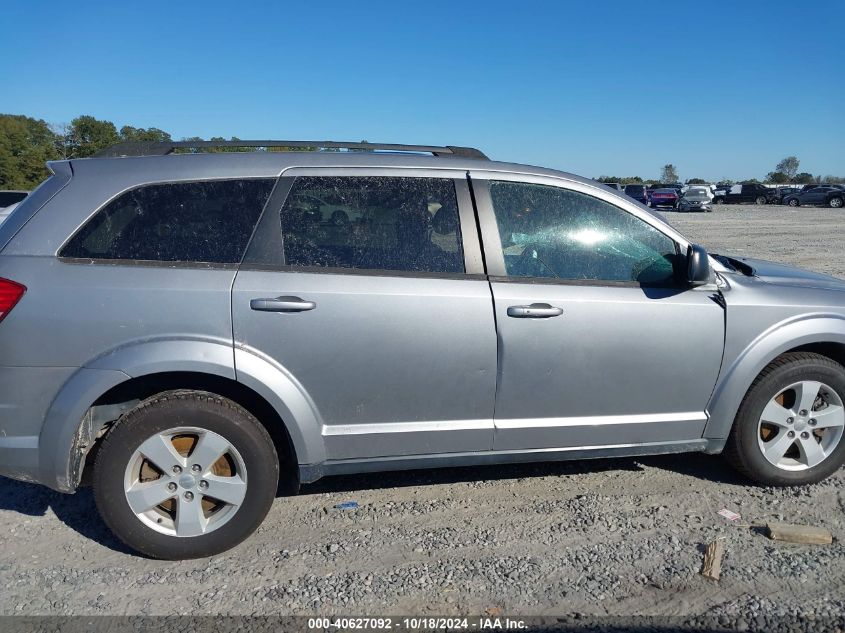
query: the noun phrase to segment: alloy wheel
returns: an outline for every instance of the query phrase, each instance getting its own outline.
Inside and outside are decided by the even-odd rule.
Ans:
[[[791,471],[800,471],[815,467],[829,457],[840,443],[845,429],[845,410],[841,397],[828,385],[815,381],[802,381],[789,386],[771,399],[765,407],[758,423],[758,446],[767,461],[780,469]]]
[[[244,500],[247,489],[247,474],[243,459],[235,447],[219,434],[197,427],[177,427],[152,435],[135,450],[126,467],[124,478],[124,491],[131,510],[147,526],[159,532],[175,537],[195,537],[217,530],[231,520]]]

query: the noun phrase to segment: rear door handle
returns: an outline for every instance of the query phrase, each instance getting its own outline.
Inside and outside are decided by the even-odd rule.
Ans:
[[[526,306],[511,306],[507,308],[507,316],[517,318],[547,318],[559,316],[563,314],[562,308],[552,306],[546,303],[533,303]]]
[[[276,312],[299,312],[312,310],[316,308],[316,303],[312,301],[307,301],[295,296],[281,296],[274,298],[258,298],[250,300],[250,308],[257,311]]]

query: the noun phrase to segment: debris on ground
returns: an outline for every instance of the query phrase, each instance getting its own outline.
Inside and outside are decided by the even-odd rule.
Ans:
[[[741,516],[741,515],[730,510],[724,508],[716,513],[730,521],[737,521]]]
[[[788,524],[784,523],[768,523],[766,527],[768,536],[773,540],[805,544],[832,544],[833,540],[831,532],[824,528],[809,526]]]
[[[708,545],[705,551],[703,563],[701,571],[701,575],[717,582],[720,578],[722,561],[725,549],[723,540],[716,540]]]
[[[332,506],[336,509],[347,510],[352,509],[356,509],[360,506],[357,501],[346,501]]]

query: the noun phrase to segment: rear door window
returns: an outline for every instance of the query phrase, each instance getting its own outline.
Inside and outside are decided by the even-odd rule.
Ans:
[[[63,257],[91,259],[226,263],[236,263],[240,261],[255,225],[274,185],[275,179],[229,180],[150,184],[123,193],[97,213],[67,244],[59,254]]]
[[[309,177],[296,177],[281,213],[281,220],[284,249],[284,262],[287,266],[387,270],[435,273],[460,273],[465,272],[456,193],[453,180],[442,178],[389,177]]]

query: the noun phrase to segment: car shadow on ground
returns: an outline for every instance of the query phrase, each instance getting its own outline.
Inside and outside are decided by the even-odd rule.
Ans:
[[[39,485],[16,481],[0,477],[0,511],[10,511],[32,517],[43,517],[50,508],[60,521],[83,536],[117,552],[131,553],[133,552],[113,535],[100,518],[90,488],[83,488],[71,495],[60,493]]]
[[[474,482],[489,482],[513,479],[554,476],[565,477],[615,471],[640,472],[646,467],[656,468],[719,484],[749,485],[720,458],[699,454],[684,454],[646,457],[503,465],[388,472],[328,477],[301,487],[299,495],[310,495],[334,492],[346,492]],[[72,495],[63,494],[39,485],[16,481],[0,477],[0,511],[9,511],[31,517],[42,517],[51,509],[60,521],[83,536],[119,553],[133,553],[113,535],[99,517],[90,487],[83,487]],[[278,496],[289,496],[291,492],[280,487]]]
[[[299,491],[300,495],[419,486],[450,484],[550,476],[572,476],[611,471],[642,471],[644,466],[656,468],[720,484],[749,485],[748,481],[735,472],[721,457],[695,453],[628,458],[610,458],[591,460],[439,468],[428,470],[413,470],[326,477],[311,484],[303,484]]]

